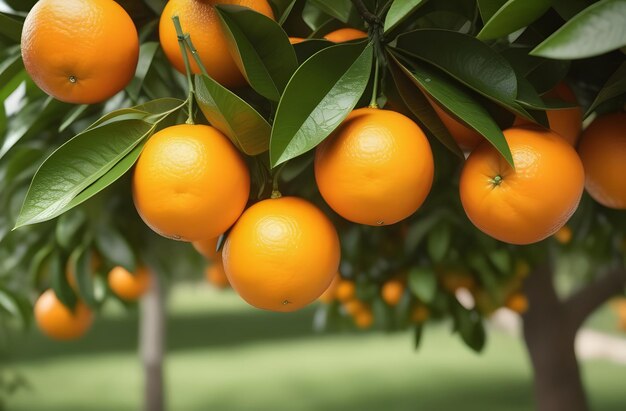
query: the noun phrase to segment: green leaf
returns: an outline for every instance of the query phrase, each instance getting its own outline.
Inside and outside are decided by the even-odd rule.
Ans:
[[[434,29],[420,29],[398,36],[398,48],[421,60],[434,65],[465,85],[488,98],[509,108],[516,110],[517,83],[515,73],[508,61],[488,46],[475,38],[461,33],[446,30]],[[432,47],[434,43],[438,47]]]
[[[143,83],[145,77],[152,64],[155,55],[159,47],[159,42],[144,42],[140,47],[139,57],[134,77],[130,83],[126,88],[126,91],[133,101],[137,101],[139,97]]]
[[[94,258],[92,250],[85,245],[82,245],[74,251],[70,257],[70,262],[74,267],[73,271],[75,276],[76,284],[80,296],[89,306],[94,308],[98,307],[98,302],[94,294],[94,274],[92,271],[92,258]]]
[[[477,3],[481,17],[483,22],[487,22],[508,0],[477,0]]]
[[[478,33],[477,38],[485,40],[498,38],[509,34],[532,23],[547,11],[551,7],[552,0],[508,0],[502,7],[498,9],[484,25],[481,31]]]
[[[361,18],[350,0],[309,0],[310,3],[318,8],[325,13],[344,23],[354,26],[362,24]]]
[[[272,7],[275,18],[276,16],[276,21],[282,26],[289,16],[293,8],[297,1],[298,0],[269,0]]]
[[[552,0],[552,6],[555,11],[565,20],[569,20],[590,5],[590,1],[591,2],[595,0]]]
[[[437,293],[437,278],[435,272],[429,267],[416,267],[411,269],[408,276],[408,285],[412,293],[422,302],[427,304],[433,301]]]
[[[578,59],[590,57],[602,54],[626,45],[626,2],[622,0],[602,0],[590,6],[578,14],[566,23],[558,30],[531,51],[532,55],[555,59]]]
[[[413,73],[402,65],[402,69],[418,87],[429,95],[447,112],[469,127],[485,137],[503,156],[513,168],[513,159],[509,148],[500,128],[483,107],[475,101],[473,97],[455,85],[453,81],[432,69],[428,68],[424,65],[413,65]]]
[[[384,32],[388,32],[395,28],[399,24],[427,1],[423,0],[394,0],[390,7],[385,19],[384,24]]]
[[[309,58],[321,50],[334,45],[335,44],[324,39],[308,39],[304,41],[293,45],[296,54],[298,59],[299,64],[301,64]]]
[[[0,287],[0,306],[11,315],[19,320],[23,329],[25,329],[30,325],[32,316],[32,309],[30,303],[26,297],[4,287]]]
[[[121,266],[131,272],[134,272],[136,268],[136,259],[132,248],[124,236],[110,224],[103,224],[98,227],[95,238],[95,242],[98,250],[105,259],[117,266]]]
[[[230,5],[218,5],[216,9],[227,37],[232,56],[253,89],[263,96],[274,101],[278,101],[286,85],[298,66],[298,62],[294,51],[284,30],[273,20],[248,8]]]
[[[23,70],[24,68],[23,62],[20,54],[18,53],[11,57],[6,58],[5,60],[0,62],[0,85],[3,85],[7,83]]]
[[[475,310],[467,310],[459,304],[457,302],[454,314],[455,316],[455,325],[462,339],[468,347],[477,352],[481,352],[484,347],[486,340],[486,336],[481,316]]]
[[[196,100],[203,114],[212,125],[226,135],[239,150],[248,155],[257,155],[267,150],[269,146],[271,127],[267,121],[252,107],[244,100],[209,77],[197,75],[195,76]]]
[[[104,175],[129,153],[136,146],[153,131],[154,126],[141,120],[123,120],[118,122],[103,125],[87,131],[76,136],[61,146],[46,159],[35,175],[31,184],[16,224],[16,228],[26,225],[48,220],[58,216],[71,201],[85,189]]]
[[[607,81],[599,92],[585,115],[585,117],[595,110],[599,105],[615,97],[622,95],[626,92],[626,63],[622,63],[616,71],[611,76]]]
[[[423,324],[416,324],[414,328],[414,349],[418,349],[420,345],[423,335],[423,328],[424,328]]]
[[[68,112],[58,129],[60,134],[73,124],[91,105],[85,104],[76,106]]]
[[[443,224],[429,232],[427,240],[427,250],[432,260],[436,263],[441,262],[446,255],[450,247],[452,236],[451,230],[449,224]]]
[[[421,219],[410,225],[404,243],[404,249],[406,254],[411,254],[415,253],[418,247],[430,231],[436,226],[440,219],[438,215],[431,214],[431,215]]]
[[[12,41],[16,43],[20,43],[21,39],[21,35],[23,23],[20,21],[5,13],[0,12],[0,34]]]
[[[61,303],[73,311],[77,302],[77,298],[74,292],[68,282],[64,263],[59,252],[58,251],[54,251],[50,260],[50,270],[51,286],[57,297]]]
[[[85,214],[79,210],[78,212],[68,213],[61,215],[57,222],[55,230],[55,236],[58,244],[65,249],[69,249],[76,241],[76,237],[79,231],[87,221]]]
[[[368,83],[372,64],[372,46],[363,42],[337,45],[324,49],[317,53],[300,66],[290,81],[279,103],[272,131],[270,145],[270,162],[273,167],[312,149],[327,137],[345,118],[356,105]]]
[[[456,142],[438,116],[420,89],[416,87],[398,67],[401,63],[391,54],[389,55],[395,64],[390,64],[388,67],[393,79],[400,97],[413,115],[443,144],[447,148],[461,159],[465,158],[463,153]]]

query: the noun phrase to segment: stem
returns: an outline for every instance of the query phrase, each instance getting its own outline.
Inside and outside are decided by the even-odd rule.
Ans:
[[[179,18],[176,14],[172,18],[175,28],[177,35],[179,45],[184,62],[188,86],[188,95],[187,99],[188,107],[188,118],[186,122],[188,124],[194,124],[193,117],[193,97],[194,91],[192,79],[191,74],[191,69],[185,45],[185,36],[183,33]]]
[[[287,163],[284,163],[281,165],[276,169],[272,172],[272,190],[271,197],[272,199],[279,198],[283,195],[279,192],[279,177],[281,172],[286,164]]]
[[[352,2],[356,8],[359,13],[365,21],[371,25],[379,25],[382,23],[380,18],[377,15],[370,12],[362,0],[352,0]]]
[[[197,65],[200,69],[202,74],[208,77],[210,77],[198,54],[197,50],[193,44],[193,43],[189,34],[185,34],[184,40],[195,61]]]
[[[378,93],[379,71],[379,64],[377,56],[376,55],[374,59],[375,63],[374,74],[374,78],[372,94],[369,106],[371,108],[378,108],[377,99]]]

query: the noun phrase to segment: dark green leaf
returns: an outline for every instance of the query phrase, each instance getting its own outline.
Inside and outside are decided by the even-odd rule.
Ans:
[[[423,324],[416,324],[414,328],[414,348],[417,350],[419,348],[423,335],[423,328],[424,328]]]
[[[384,32],[388,32],[394,28],[416,10],[426,2],[425,0],[394,0],[390,8],[389,9],[384,22]]]
[[[145,77],[152,64],[154,57],[159,46],[159,42],[146,42],[142,44],[141,43],[139,57],[134,77],[131,82],[126,88],[127,93],[133,101],[137,101],[139,97],[143,83]]]
[[[21,56],[18,52],[17,54],[11,57],[7,58],[3,61],[0,61],[0,85],[3,85],[7,83],[17,75],[24,68]]]
[[[289,16],[297,0],[270,0],[271,5],[277,22],[282,26]]]
[[[587,116],[597,108],[601,104],[615,97],[622,95],[626,92],[626,63],[622,63],[618,69],[614,72],[604,85],[597,95],[587,112],[585,116]]]
[[[136,268],[136,259],[133,250],[127,240],[119,231],[109,224],[102,224],[97,230],[95,238],[95,242],[98,250],[105,259],[117,266],[121,266],[131,272],[134,272]]]
[[[86,221],[85,213],[79,210],[76,212],[64,214],[58,219],[55,230],[55,236],[58,244],[65,249],[69,249],[76,242],[78,233]]]
[[[32,316],[32,311],[30,303],[26,297],[4,287],[0,287],[0,307],[19,320],[23,329],[26,329],[30,324]]]
[[[626,2],[622,0],[602,0],[585,9],[574,17],[544,41],[531,51],[532,55],[556,59],[578,59],[590,57],[602,54],[626,45]]]
[[[197,75],[195,79],[196,91],[196,100],[203,114],[212,125],[226,135],[239,150],[249,155],[257,155],[267,150],[269,145],[271,127],[267,121],[253,108],[245,101],[209,77]]]
[[[484,328],[481,316],[475,311],[467,310],[458,303],[455,310],[455,324],[457,329],[466,345],[476,352],[481,352],[485,345],[486,337]]]
[[[408,284],[411,291],[420,301],[427,304],[433,301],[437,292],[437,280],[435,272],[429,267],[416,267],[411,269],[408,276]]]
[[[59,133],[63,132],[77,120],[90,106],[86,104],[76,106],[68,112],[58,129]]]
[[[303,10],[302,15],[303,20],[310,29],[316,32],[321,28],[330,22],[336,22],[338,27],[342,24],[329,15],[325,13],[317,7],[310,2],[305,2]]]
[[[398,66],[400,64],[392,54],[389,55],[395,64],[390,64],[388,67],[393,79],[400,97],[413,115],[443,144],[447,148],[460,158],[464,159],[463,153],[454,139],[451,135],[419,88],[408,79],[406,75]]]
[[[527,26],[546,12],[551,6],[551,0],[508,0],[502,7],[498,9],[484,25],[477,37],[484,40],[493,39],[507,35],[519,29]]]
[[[413,65],[413,73],[403,66],[401,68],[420,89],[427,93],[447,112],[469,127],[485,137],[503,156],[509,164],[513,166],[512,155],[500,128],[483,107],[476,102],[472,97],[454,84],[454,82],[434,70],[423,65]]]
[[[327,137],[345,118],[356,105],[368,83],[372,64],[372,46],[364,43],[341,44],[327,48],[317,53],[300,66],[290,81],[280,101],[272,131],[270,146],[270,162],[273,167],[312,149]]]
[[[413,254],[426,236],[437,224],[440,219],[435,215],[432,214],[427,217],[419,220],[412,224],[409,229],[404,244],[404,249],[406,254]]]
[[[4,13],[0,12],[0,35],[4,36],[15,43],[19,43],[21,39],[21,34],[23,23],[15,18]]]
[[[301,64],[313,55],[321,50],[334,45],[335,44],[324,39],[308,39],[304,41],[294,45],[293,46],[298,59],[299,64]]]
[[[54,251],[50,260],[50,270],[51,286],[60,302],[67,307],[72,310],[75,308],[77,302],[77,298],[74,292],[68,282],[64,263],[59,252]]]
[[[362,24],[361,18],[350,0],[310,0],[310,3],[314,5],[327,14],[344,23],[354,26]]]
[[[96,308],[98,303],[94,295],[94,274],[92,271],[92,264],[93,252],[88,248],[83,245],[75,250],[70,257],[70,264],[75,265],[73,270],[75,277],[76,285],[78,289],[78,293],[82,299],[90,306]]]
[[[48,220],[58,216],[62,211],[78,194],[105,174],[121,160],[146,137],[153,131],[154,127],[146,122],[138,120],[125,120],[93,128],[76,136],[63,145],[47,158],[35,174],[16,224],[16,228],[22,226]]]
[[[566,21],[570,19],[590,5],[594,0],[552,0],[552,6],[557,13]]]
[[[443,224],[429,232],[427,240],[427,250],[432,260],[436,263],[441,262],[446,255],[450,246],[452,235],[450,227],[448,224]]]
[[[530,83],[534,86],[536,90],[539,94],[543,94],[551,90],[565,78],[570,68],[570,61],[564,60],[544,60],[526,73],[526,77]]]
[[[54,249],[54,245],[53,241],[51,241],[38,249],[31,259],[28,270],[29,277],[37,288],[40,284],[40,279],[45,273],[46,268],[50,267],[46,265]]]
[[[487,22],[508,0],[477,0],[477,4],[480,12],[481,17],[483,22]]]

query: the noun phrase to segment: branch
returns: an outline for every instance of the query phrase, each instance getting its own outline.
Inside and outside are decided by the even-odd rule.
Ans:
[[[375,14],[370,12],[367,8],[363,1],[364,0],[352,0],[352,2],[356,8],[359,13],[365,21],[371,25],[382,25],[380,18]]]
[[[626,286],[626,271],[623,267],[618,269],[613,269],[597,280],[583,288],[568,298],[564,303],[564,305],[575,327],[578,328],[585,321],[587,317],[609,299],[614,296],[621,294]]]

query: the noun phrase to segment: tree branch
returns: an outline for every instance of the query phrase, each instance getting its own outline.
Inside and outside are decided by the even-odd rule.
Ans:
[[[371,25],[380,25],[381,21],[379,17],[375,14],[370,12],[367,8],[363,1],[364,0],[352,0],[352,2],[356,8],[359,13],[366,22]]]
[[[573,325],[577,328],[585,321],[588,316],[610,298],[621,294],[626,286],[626,269],[620,268],[610,270],[600,278],[586,286],[568,298],[564,303],[564,305],[571,319]]]

